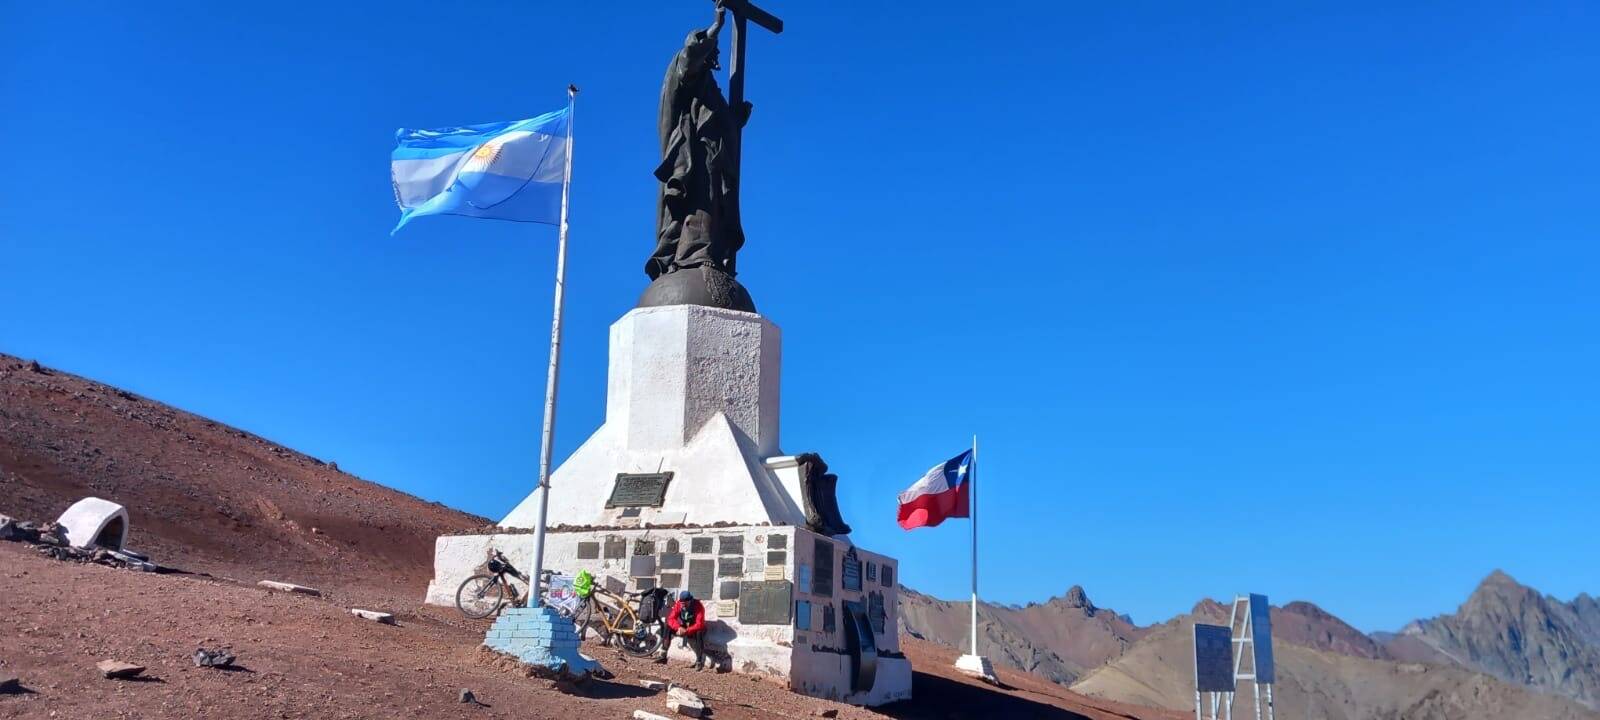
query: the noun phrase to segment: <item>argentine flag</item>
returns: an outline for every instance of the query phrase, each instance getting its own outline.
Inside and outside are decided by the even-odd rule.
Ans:
[[[446,214],[552,224],[559,224],[570,124],[568,108],[524,120],[436,129],[399,129],[392,159],[392,181],[397,203],[403,214],[391,235],[417,216]]]

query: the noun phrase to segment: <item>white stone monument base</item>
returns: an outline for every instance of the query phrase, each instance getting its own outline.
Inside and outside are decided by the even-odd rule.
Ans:
[[[845,540],[829,538],[795,526],[745,525],[740,526],[673,528],[623,528],[575,531],[558,530],[547,533],[545,568],[570,576],[588,569],[601,587],[631,592],[659,585],[675,592],[696,583],[695,595],[707,607],[707,646],[720,669],[773,677],[799,693],[860,705],[878,705],[911,697],[911,664],[899,651],[897,604],[897,561],[853,547]],[[434,573],[425,602],[453,608],[457,587],[482,567],[490,547],[502,551],[513,565],[526,572],[531,567],[532,533],[516,533],[438,537]],[[846,628],[846,612],[852,608],[864,610],[878,655],[870,687],[861,688],[855,669],[862,661],[848,649],[863,642]],[[787,596],[775,604],[781,617],[740,617],[742,594],[770,582],[788,584]],[[692,662],[692,652],[675,641],[669,651],[672,662]],[[818,550],[828,553],[819,576],[816,560]]]

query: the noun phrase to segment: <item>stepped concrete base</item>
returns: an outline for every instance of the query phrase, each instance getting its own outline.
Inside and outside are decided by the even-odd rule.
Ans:
[[[967,654],[959,657],[954,666],[963,673],[983,680],[993,684],[998,684],[998,680],[991,662],[987,657]]]
[[[596,661],[581,654],[578,650],[579,640],[572,621],[545,607],[530,608],[505,608],[487,633],[483,644],[491,649],[516,657],[523,662],[544,668],[554,673],[577,676],[587,674],[600,667]]]

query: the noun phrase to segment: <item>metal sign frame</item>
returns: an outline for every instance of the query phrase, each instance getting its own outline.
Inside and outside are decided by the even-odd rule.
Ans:
[[[1229,627],[1233,635],[1234,653],[1234,682],[1248,681],[1251,685],[1255,720],[1262,720],[1262,690],[1265,689],[1265,720],[1274,720],[1274,707],[1272,689],[1275,679],[1275,665],[1272,647],[1270,604],[1267,597],[1261,594],[1235,596],[1230,614]],[[1236,693],[1227,693],[1226,702],[1229,718]],[[1249,670],[1245,672],[1244,659],[1250,657]],[[1212,713],[1215,718],[1215,700]]]

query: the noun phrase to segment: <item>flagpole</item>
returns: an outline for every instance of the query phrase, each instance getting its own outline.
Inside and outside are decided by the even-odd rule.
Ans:
[[[548,507],[549,481],[558,385],[560,348],[564,305],[564,281],[567,250],[569,197],[573,163],[573,148],[575,100],[578,89],[575,85],[568,85],[569,102],[567,122],[566,154],[560,215],[550,350],[542,431],[537,494],[537,524],[535,528],[533,547],[532,573],[529,577],[531,607],[543,606],[544,600],[539,589],[543,571],[545,538]]]
[[[978,561],[976,483],[978,446],[977,437],[974,433],[972,445],[971,477],[967,478],[968,485],[971,521],[971,578],[972,590],[970,655],[978,656],[977,642],[978,638]]]

